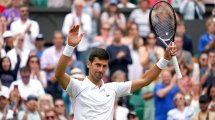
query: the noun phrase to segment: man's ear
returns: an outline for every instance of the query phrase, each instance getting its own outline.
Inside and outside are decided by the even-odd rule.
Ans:
[[[88,59],[87,63],[87,67],[89,70],[89,68],[91,64],[91,63]]]

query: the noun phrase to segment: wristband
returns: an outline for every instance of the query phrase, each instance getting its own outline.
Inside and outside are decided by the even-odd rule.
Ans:
[[[75,47],[71,46],[70,46],[67,44],[64,49],[63,51],[63,55],[66,55],[64,56],[70,57],[72,54]]]
[[[161,58],[156,64],[160,69],[164,69],[167,65],[169,61],[163,58]]]

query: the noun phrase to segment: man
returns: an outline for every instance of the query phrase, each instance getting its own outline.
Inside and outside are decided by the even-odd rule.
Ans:
[[[164,69],[171,58],[170,49],[174,55],[176,50],[174,45],[168,47],[166,52],[164,58],[160,59],[159,62],[138,80],[134,80],[126,82],[113,83],[109,83],[105,84],[101,79],[107,70],[109,57],[108,52],[101,48],[94,48],[90,54],[89,59],[87,62],[87,66],[89,70],[89,75],[82,81],[75,79],[69,77],[65,72],[66,67],[71,56],[74,48],[81,40],[84,34],[82,32],[79,36],[79,25],[75,25],[70,28],[68,39],[68,43],[64,49],[63,54],[59,60],[55,75],[58,81],[71,97],[73,102],[74,119],[81,120],[109,120],[113,119],[114,111],[114,104],[115,98],[120,97],[124,95],[128,95],[136,91],[149,84],[156,78],[157,78],[162,69]]]
[[[35,49],[31,52],[34,52],[39,59],[40,59],[42,55],[46,48],[45,47],[45,40],[43,36],[43,34],[40,34],[36,37],[35,42]]]
[[[191,120],[215,120],[215,113],[208,110],[208,106],[210,102],[210,100],[209,96],[205,95],[201,95],[203,96],[200,96],[199,101],[201,111],[197,114],[191,117]]]
[[[13,90],[15,86],[17,86],[19,91],[22,98],[25,99],[30,95],[35,95],[33,96],[39,97],[41,95],[45,94],[44,90],[41,84],[38,80],[30,79],[30,68],[26,67],[24,67],[20,68],[20,70],[21,80],[14,81],[11,85],[10,87],[10,91],[12,91]]]
[[[170,71],[166,70],[164,71],[162,71],[161,76],[162,82],[158,84],[156,84],[154,89],[155,105],[155,120],[167,120],[167,112],[172,109],[174,108],[174,104],[173,99],[175,95],[179,90],[179,87],[176,85],[174,80],[172,80],[172,76]]]
[[[12,32],[10,31],[5,31],[3,34],[4,45],[4,49],[6,53],[12,49],[13,47],[14,49],[14,37]]]
[[[25,112],[23,111],[20,112],[18,116],[18,120],[42,120],[42,116],[39,110],[38,105],[38,99],[37,97],[33,95],[29,95],[27,98],[25,106],[26,110],[25,108]]]
[[[19,19],[15,21],[11,24],[11,31],[15,34],[21,33],[24,34],[24,38],[25,40],[24,44],[24,48],[32,50],[35,48],[35,39],[36,37],[39,33],[39,24],[35,21],[29,18],[29,11],[28,6],[22,5],[24,6],[21,6],[19,10],[20,10],[20,19]]]

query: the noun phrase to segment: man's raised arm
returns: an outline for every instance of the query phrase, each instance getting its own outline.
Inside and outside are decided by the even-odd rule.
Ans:
[[[170,52],[171,50],[172,55],[175,55],[176,51],[177,51],[175,46],[174,44],[170,44],[166,50],[164,57],[165,58],[162,58],[158,61],[156,65],[155,65],[148,71],[143,75],[143,77],[138,80],[133,80],[132,83],[131,89],[131,93],[140,89],[143,87],[148,85],[154,80],[158,77],[162,69],[164,69],[171,58]]]
[[[68,40],[67,44],[64,49],[63,53],[59,60],[56,70],[55,75],[56,78],[63,88],[64,89],[66,89],[68,84],[69,84],[70,80],[69,74],[68,76],[65,72],[65,70],[66,68],[69,60],[71,56],[75,46],[79,45],[78,44],[81,40],[83,36],[83,34],[82,32],[79,36],[79,25],[75,25],[71,27],[68,35]]]

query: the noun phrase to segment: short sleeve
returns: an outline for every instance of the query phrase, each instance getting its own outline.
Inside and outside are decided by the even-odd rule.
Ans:
[[[70,81],[66,89],[66,93],[67,92],[69,96],[74,97],[76,97],[79,93],[81,91],[81,87],[82,81],[80,81],[76,79],[70,78]]]
[[[131,89],[132,81],[129,81],[125,82],[117,82],[109,83],[109,85],[111,88],[112,89],[116,92],[116,97],[120,97],[128,95],[132,94],[131,93]]]

